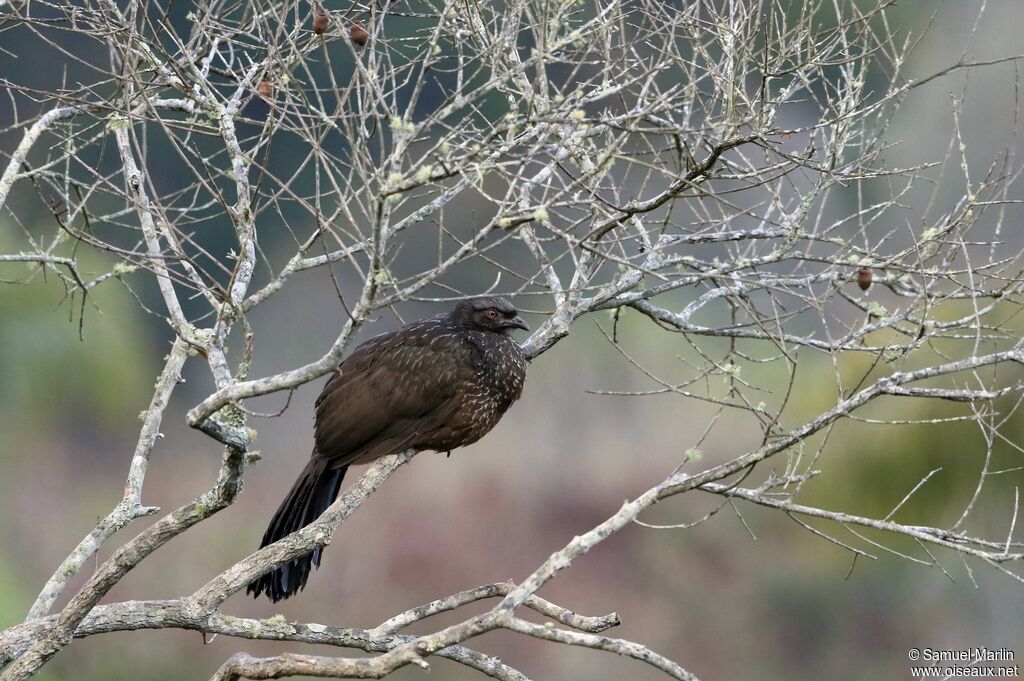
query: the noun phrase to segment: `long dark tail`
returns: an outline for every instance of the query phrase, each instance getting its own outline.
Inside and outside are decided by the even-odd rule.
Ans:
[[[331,468],[328,460],[315,452],[273,517],[262,539],[260,549],[312,523],[331,505],[338,495],[347,467]],[[274,602],[288,598],[304,588],[314,563],[319,568],[321,557],[321,549],[317,549],[293,560],[249,584],[247,591],[257,598],[264,592]]]

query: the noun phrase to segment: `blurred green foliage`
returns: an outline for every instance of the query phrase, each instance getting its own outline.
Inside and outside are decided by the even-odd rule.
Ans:
[[[144,405],[151,393],[149,387],[156,349],[153,336],[139,307],[116,281],[106,281],[90,292],[83,310],[80,293],[71,298],[67,296],[63,284],[51,274],[44,276],[37,264],[4,264],[0,275],[9,280],[12,270],[34,271],[28,283],[0,286],[0,373],[0,423],[10,428],[30,422],[37,428],[44,430],[67,427],[67,413],[73,413],[91,428],[122,428],[126,411],[133,405]]]

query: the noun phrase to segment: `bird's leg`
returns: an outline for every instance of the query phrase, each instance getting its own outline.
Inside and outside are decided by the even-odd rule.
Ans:
[[[446,458],[450,458],[451,454],[451,450],[448,450],[446,453]]]

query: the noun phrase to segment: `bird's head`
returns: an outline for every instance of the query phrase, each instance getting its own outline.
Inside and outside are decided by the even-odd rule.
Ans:
[[[507,335],[514,328],[529,330],[528,326],[516,309],[508,300],[500,297],[478,297],[458,302],[450,316],[458,323],[476,330],[490,331]]]

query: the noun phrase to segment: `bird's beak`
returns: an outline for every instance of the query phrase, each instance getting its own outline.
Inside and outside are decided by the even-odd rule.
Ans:
[[[521,316],[517,315],[515,317],[507,321],[507,326],[518,328],[526,331],[530,331],[528,324]]]

